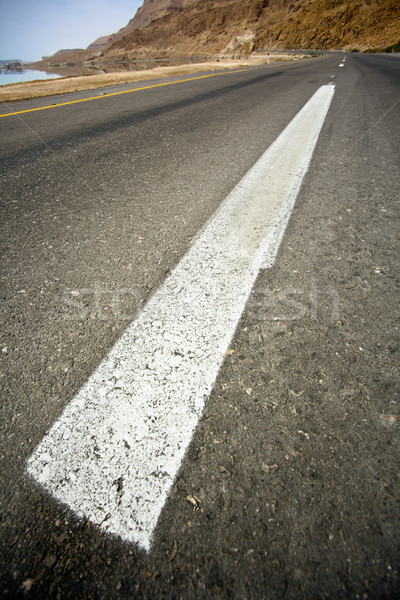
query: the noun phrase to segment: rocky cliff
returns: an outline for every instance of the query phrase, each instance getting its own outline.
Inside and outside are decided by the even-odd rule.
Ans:
[[[297,48],[295,49],[383,49],[400,41],[400,14],[398,0],[144,0],[143,5],[128,25],[115,34],[101,38],[92,44],[84,54],[79,54],[79,60],[132,60],[140,58],[186,56],[200,54],[224,54],[242,56],[256,50]]]
[[[111,44],[138,29],[144,28],[153,21],[177,10],[182,9],[195,0],[144,0],[143,4],[137,11],[134,17],[128,23],[125,27],[121,28],[118,32],[111,35],[100,37],[88,46],[87,50],[97,50]]]
[[[181,56],[196,53],[232,53],[246,54],[255,49],[293,48],[350,49],[384,48],[398,42],[400,37],[400,14],[398,0],[188,0],[184,3],[177,0],[168,4],[168,0],[146,0],[136,15],[146,24],[113,41],[105,50],[105,56],[112,58],[119,56],[130,58],[142,56]],[[146,10],[156,5],[166,13],[152,21],[145,18]]]

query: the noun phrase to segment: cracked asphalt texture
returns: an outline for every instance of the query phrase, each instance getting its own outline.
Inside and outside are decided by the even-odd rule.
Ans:
[[[393,598],[399,595],[399,342],[400,62],[399,57],[351,54],[341,69],[339,54],[289,65],[272,66],[0,119],[0,173],[2,273],[0,491],[1,514],[0,587],[3,598]],[[185,252],[220,203],[320,86],[332,81],[337,89],[273,269],[261,271],[156,532],[150,554],[107,536],[54,501],[25,475],[26,459],[131,320]],[[49,99],[0,106],[3,113],[49,104]]]

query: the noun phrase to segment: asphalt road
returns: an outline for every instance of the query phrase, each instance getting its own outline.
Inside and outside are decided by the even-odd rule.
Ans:
[[[201,598],[396,597],[399,592],[399,314],[400,64],[398,57],[350,54],[341,68],[342,54],[212,76],[159,86],[163,80],[0,106],[0,114],[21,113],[0,118],[1,228],[2,271],[0,496],[1,508],[1,589],[4,597],[61,598]],[[260,272],[157,527],[150,552],[120,541],[58,503],[26,474],[26,463],[37,445],[148,300],[182,258],[221,203],[321,85],[335,83],[335,93],[274,266]],[[30,112],[20,112],[68,101],[72,103]],[[134,88],[149,88],[117,95],[100,95]]]

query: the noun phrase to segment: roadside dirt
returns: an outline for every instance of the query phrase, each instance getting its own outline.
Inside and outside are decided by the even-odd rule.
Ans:
[[[264,54],[262,57],[251,57],[247,59],[233,60],[224,60],[177,66],[158,67],[153,69],[127,72],[104,73],[104,74],[62,78],[5,85],[0,88],[0,103],[23,100],[100,88],[120,84],[186,74],[214,70],[231,69],[261,65],[267,63],[267,58]],[[275,54],[270,57],[270,63],[298,59],[299,55]]]

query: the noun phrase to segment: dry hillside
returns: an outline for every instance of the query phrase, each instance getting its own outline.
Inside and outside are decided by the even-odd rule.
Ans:
[[[144,0],[143,4],[137,11],[134,17],[128,23],[125,27],[121,28],[118,32],[111,35],[100,37],[88,46],[87,50],[98,50],[116,41],[138,29],[146,27],[153,21],[162,17],[172,12],[183,8],[195,0]]]
[[[196,0],[144,0],[143,4],[137,11],[133,19],[131,19],[127,26],[118,32],[118,39],[132,32],[133,30],[143,28],[150,24],[153,21],[166,15],[182,9],[195,1]]]
[[[152,22],[146,27],[138,29],[116,41],[106,48],[104,54],[109,58],[121,55],[127,57],[159,54],[180,55],[201,52],[217,53],[227,51],[246,53],[253,49],[278,48],[307,48],[336,49],[357,47],[361,49],[385,47],[400,41],[400,14],[398,0],[194,0],[184,8],[171,11],[164,16]]]
[[[52,58],[49,62],[66,62],[132,60],[140,58],[222,54],[244,56],[255,50],[292,48],[301,49],[383,49],[400,41],[400,19],[399,0],[144,0],[143,5],[128,25],[115,34],[98,39],[85,51],[62,54]]]

